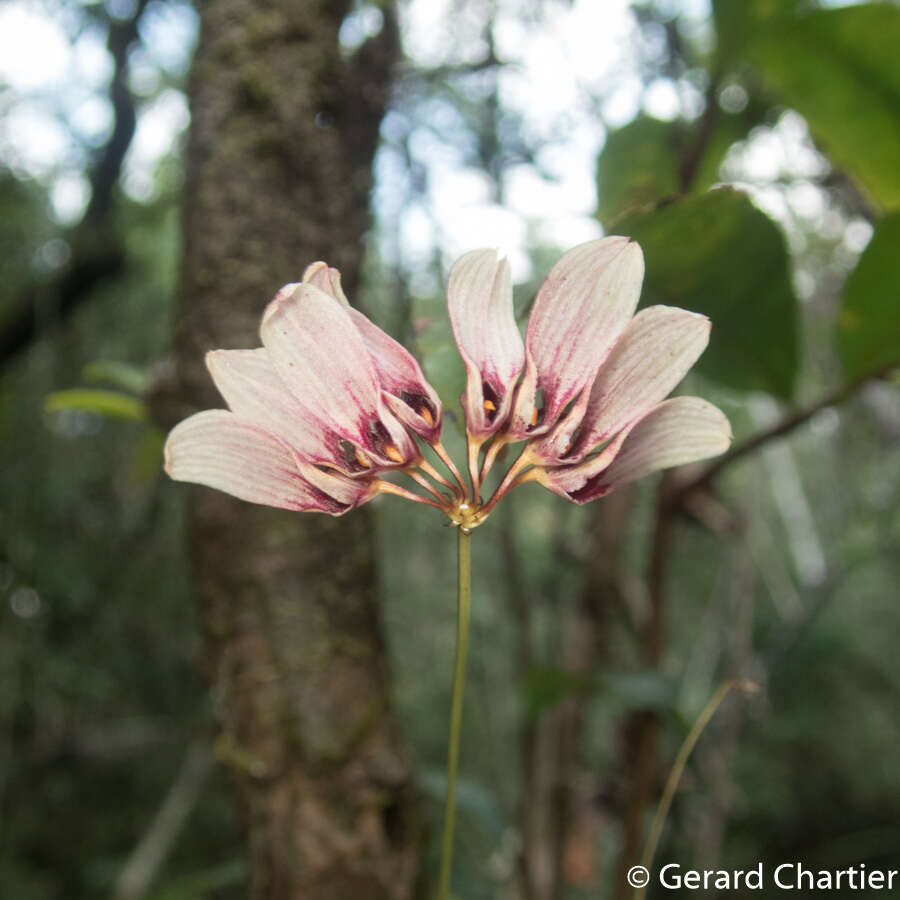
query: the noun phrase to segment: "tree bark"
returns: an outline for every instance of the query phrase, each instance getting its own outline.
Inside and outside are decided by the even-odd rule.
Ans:
[[[366,509],[338,519],[316,514],[298,515],[245,504],[200,487],[190,495],[189,536],[209,673],[221,728],[217,755],[232,767],[246,826],[253,898],[407,898],[413,891],[421,832],[409,758],[391,712],[385,651],[377,607],[373,529]],[[386,7],[382,32],[351,55],[341,50],[337,34],[350,3],[318,0],[211,0],[200,5],[201,33],[190,84],[192,119],[188,151],[184,219],[184,249],[177,355],[182,396],[195,408],[222,406],[202,363],[207,349],[259,346],[257,331],[263,307],[282,284],[298,280],[305,264],[321,258],[340,268],[350,297],[357,283],[368,209],[372,162],[398,45],[393,7]]]

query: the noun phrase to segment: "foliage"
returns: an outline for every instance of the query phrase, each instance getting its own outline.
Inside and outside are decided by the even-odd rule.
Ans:
[[[900,205],[900,173],[895,162],[900,154],[900,74],[895,49],[900,39],[900,8],[886,3],[870,3],[848,8],[815,11],[769,27],[751,44],[750,59],[759,67],[767,84],[771,84],[780,100],[801,112],[835,164],[852,172],[882,209],[893,209]]]
[[[862,255],[858,265],[848,278],[845,286],[843,304],[839,320],[839,349],[846,374],[850,378],[860,378],[883,367],[896,363],[900,357],[900,300],[896,286],[900,283],[900,258],[897,251],[900,246],[900,212],[894,212],[878,223],[872,238]]]
[[[742,193],[725,188],[676,200],[655,212],[631,215],[618,221],[615,229],[636,239],[643,247],[647,263],[643,304],[662,303],[707,314],[714,324],[709,346],[698,365],[698,370],[735,390],[766,390],[785,399],[791,397],[798,364],[796,300],[789,274],[787,248],[778,227]]]

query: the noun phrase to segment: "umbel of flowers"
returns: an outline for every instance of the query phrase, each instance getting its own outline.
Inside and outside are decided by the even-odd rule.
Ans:
[[[710,324],[706,317],[674,307],[651,306],[635,314],[644,271],[639,245],[617,235],[582,244],[565,254],[552,268],[535,299],[523,340],[514,318],[509,264],[492,250],[475,250],[462,257],[451,270],[447,291],[450,320],[467,375],[462,399],[468,444],[466,482],[441,443],[442,404],[412,354],[347,302],[336,270],[319,261],[308,267],[300,282],[284,286],[265,309],[260,328],[261,348],[250,350],[213,350],[205,356],[208,369],[228,408],[199,412],[174,427],[165,444],[165,467],[171,478],[210,486],[251,502],[287,509],[341,515],[386,492],[439,508],[466,532],[482,523],[498,501],[517,485],[533,480],[574,503],[587,503],[653,471],[719,455],[732,438],[728,421],[718,408],[695,396],[667,399],[708,343]],[[516,443],[524,446],[489,499],[482,498],[482,487],[502,448]],[[449,470],[446,477],[423,457],[422,444],[430,445]],[[390,478],[409,475],[426,493],[417,493]]]
[[[214,350],[206,355],[207,368],[229,408],[196,413],[172,429],[165,446],[165,469],[174,479],[207,485],[251,502],[293,510],[343,514],[385,492],[441,509],[458,527],[458,617],[438,900],[449,896],[465,663],[470,602],[470,533],[515,485],[534,480],[572,502],[584,504],[652,471],[720,454],[730,444],[730,426],[720,410],[695,396],[665,399],[705,349],[711,327],[706,317],[675,308],[655,305],[635,314],[643,275],[641,248],[624,237],[608,237],[573,248],[553,267],[536,296],[523,341],[514,318],[509,265],[492,250],[476,250],[462,257],[451,270],[447,292],[450,318],[467,377],[461,400],[466,422],[468,482],[464,479],[441,443],[442,405],[411,353],[347,303],[337,271],[318,261],[307,268],[300,283],[285,285],[265,309],[260,328],[262,347],[252,350]],[[481,487],[502,450],[513,443],[523,447],[487,501]],[[450,473],[444,476],[422,454],[428,444]],[[390,479],[407,475],[426,492],[418,493]]]

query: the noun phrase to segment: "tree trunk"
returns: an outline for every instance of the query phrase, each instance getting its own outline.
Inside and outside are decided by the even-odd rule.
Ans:
[[[320,514],[293,514],[250,505],[199,487],[190,499],[189,534],[209,675],[221,728],[217,755],[232,767],[246,826],[253,898],[407,898],[416,876],[420,833],[409,759],[390,709],[385,649],[379,622],[372,523],[365,509],[336,520]],[[357,283],[368,209],[372,161],[398,47],[393,7],[386,7],[383,31],[352,54],[341,50],[337,34],[350,3],[309,0],[211,0],[200,5],[201,33],[190,84],[192,117],[185,188],[184,249],[177,351],[182,396],[195,408],[221,406],[202,361],[207,349],[259,346],[257,331],[264,305],[284,283],[297,280],[306,264],[320,258],[340,268],[350,297]]]

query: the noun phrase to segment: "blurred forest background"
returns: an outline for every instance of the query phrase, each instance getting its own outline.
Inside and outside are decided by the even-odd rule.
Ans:
[[[510,253],[522,319],[539,282],[562,249],[605,232],[634,235],[648,261],[643,303],[666,302],[710,315],[712,344],[684,388],[715,401],[732,419],[736,448],[718,464],[670,474],[578,509],[530,484],[510,497],[475,535],[473,628],[464,723],[455,894],[473,900],[629,897],[622,868],[637,861],[665,778],[689,728],[723,680],[750,679],[759,691],[729,694],[695,750],[669,817],[656,860],[732,868],[799,860],[817,868],[900,866],[900,590],[900,395],[893,369],[900,355],[900,9],[894,4],[704,0],[592,3],[587,0],[387,0],[382,3],[295,4],[305,20],[288,31],[275,1],[245,28],[252,51],[233,65],[266,67],[270,48],[317,37],[318,59],[369,112],[348,124],[341,107],[297,102],[307,126],[351,144],[371,127],[373,200],[329,219],[328,196],[281,195],[277,227],[313,235],[301,245],[348,270],[353,299],[416,353],[451,411],[463,384],[442,297],[447,267],[464,250],[495,245]],[[207,601],[197,618],[185,534],[189,492],[160,473],[163,433],[188,406],[172,373],[182,239],[181,197],[203,166],[185,166],[190,63],[202,22],[213,22],[238,49],[244,37],[240,2],[14,0],[0,7],[0,367],[0,894],[13,900],[236,898],[345,895],[332,888],[295,892],[282,880],[259,881],[260,785],[271,790],[253,755],[220,724],[242,710],[218,677]],[[435,873],[455,622],[453,536],[434,512],[385,498],[355,528],[374,529],[377,601],[386,652],[399,758],[411,760],[416,788],[383,808],[383,831],[412,860],[392,887],[354,897],[424,895]],[[306,517],[325,543],[295,588],[327,596],[333,561],[349,555],[347,532],[323,517]],[[270,296],[315,257],[297,255],[292,271],[261,271],[240,315],[253,324]],[[236,187],[266,160],[249,153],[222,183],[220,216],[241,215]],[[205,56],[189,88],[200,96],[215,60]],[[234,549],[224,546],[193,563],[200,576]],[[266,114],[267,97],[246,82],[246,107]],[[449,420],[444,439],[460,460],[459,420]],[[277,82],[284,109],[305,80]],[[301,142],[277,126],[264,140]],[[331,244],[316,243],[320,212]],[[234,518],[250,509],[225,498]]]

